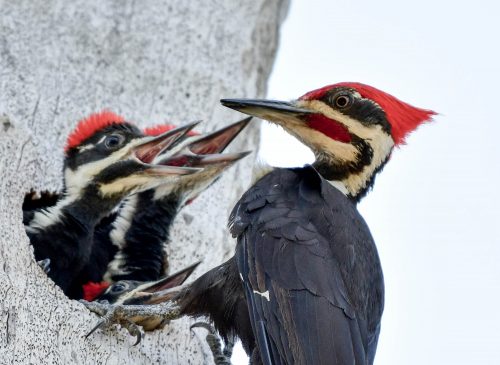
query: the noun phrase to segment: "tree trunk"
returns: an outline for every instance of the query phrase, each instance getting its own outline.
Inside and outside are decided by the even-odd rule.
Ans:
[[[61,190],[62,148],[66,137],[77,121],[92,112],[107,108],[142,126],[169,121],[178,124],[201,119],[205,121],[200,129],[211,130],[237,120],[241,116],[220,106],[218,100],[223,97],[263,97],[275,54],[279,27],[288,6],[288,0],[151,1],[53,0],[35,2],[27,0],[0,1],[0,364],[124,364],[162,363],[166,364],[213,363],[204,341],[205,332],[196,337],[190,332],[188,320],[174,321],[163,330],[148,334],[140,345],[132,347],[134,340],[124,329],[99,331],[86,340],[82,337],[96,323],[97,317],[86,310],[78,301],[69,301],[35,263],[32,249],[23,228],[21,206],[24,194],[30,190]],[[194,277],[218,264],[232,252],[234,244],[225,227],[230,208],[250,182],[254,154],[233,167],[222,179],[181,212],[175,223],[170,250],[171,271],[200,259],[204,260]],[[234,143],[233,150],[256,150],[258,143],[258,128],[252,124]]]

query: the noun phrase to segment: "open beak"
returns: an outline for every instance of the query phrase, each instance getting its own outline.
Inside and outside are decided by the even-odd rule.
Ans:
[[[191,137],[185,141],[181,149],[172,155],[169,155],[167,150],[164,156],[161,156],[154,162],[161,165],[191,167],[194,168],[202,168],[215,165],[230,165],[246,156],[251,152],[231,153],[221,153],[248,124],[252,117],[250,117],[208,134]]]
[[[132,298],[126,300],[123,304],[132,305],[146,305],[162,303],[171,299],[178,293],[177,287],[183,284],[190,275],[191,275],[201,262],[199,261],[185,268],[180,271],[159,280],[145,284],[144,284],[137,288]]]
[[[189,149],[195,154],[213,154],[222,152],[233,140],[248,124],[252,118],[249,117],[213,132],[197,138],[196,140],[189,145]]]
[[[144,137],[139,144],[133,147],[133,152],[140,161],[144,163],[150,163],[162,152],[174,144],[174,143],[185,135],[196,126],[200,123],[198,121],[171,130],[154,137]]]
[[[153,160],[164,151],[174,145],[177,141],[181,139],[199,123],[198,121],[171,130],[155,137],[144,137],[133,147],[131,152],[133,156],[143,164],[145,168],[142,173],[147,175],[156,176],[187,175],[200,171],[200,169],[181,165],[170,165],[153,163]]]
[[[307,109],[299,107],[290,102],[279,101],[259,99],[221,99],[220,102],[227,107],[255,117],[279,123],[280,122],[285,122],[291,119],[302,121],[308,115],[317,113],[317,112]]]

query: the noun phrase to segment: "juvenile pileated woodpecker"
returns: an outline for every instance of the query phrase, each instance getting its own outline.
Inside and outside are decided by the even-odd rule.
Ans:
[[[245,127],[251,118],[247,118],[238,122],[208,134],[192,136],[180,139],[153,162],[164,165],[200,168],[200,171],[178,179],[175,185],[171,184],[161,185],[153,189],[128,197],[115,215],[105,218],[96,228],[94,239],[95,243],[88,263],[79,276],[74,286],[72,296],[77,299],[82,298],[82,285],[86,284],[84,288],[86,300],[92,300],[100,291],[96,284],[87,285],[88,281],[95,283],[104,279],[103,287],[120,280],[151,281],[157,280],[165,273],[167,260],[164,244],[168,241],[170,227],[179,210],[188,202],[192,200],[211,185],[219,176],[237,161],[248,154],[247,152],[228,154],[221,153]],[[147,135],[157,135],[171,129],[173,126],[165,125],[144,130]]]
[[[36,260],[51,259],[49,275],[65,292],[89,258],[92,247],[92,241],[95,225],[117,205],[127,195],[134,192],[150,189],[161,184],[175,184],[179,177],[199,171],[195,168],[155,164],[151,163],[163,150],[172,144],[187,131],[188,127],[169,132],[156,137],[144,136],[140,130],[120,117],[110,112],[101,112],[79,122],[76,129],[69,135],[65,149],[64,170],[64,192],[56,204],[45,208],[26,211],[24,218],[26,231],[34,248]]]
[[[188,277],[192,274],[200,262],[197,262],[171,275],[158,279],[160,280],[145,282],[141,281],[127,280],[117,281],[107,288],[97,300],[102,303],[109,303],[115,305],[132,305],[146,301],[154,304],[156,296],[161,296],[162,301],[169,297],[169,293],[169,289],[178,287],[183,284]],[[139,325],[147,331],[151,331],[155,329],[161,328],[168,322],[161,316],[139,317],[129,319],[125,324],[131,333],[135,334],[137,338],[136,344],[140,342],[142,334],[135,325]],[[102,321],[91,331],[87,335],[87,337],[98,328],[102,326]],[[127,326],[128,323],[134,323],[134,327]],[[177,289],[170,296],[171,297],[175,296]]]
[[[375,244],[365,222],[357,210],[356,204],[373,185],[375,176],[386,164],[394,147],[403,144],[406,136],[434,115],[433,111],[416,108],[372,87],[358,83],[339,83],[310,92],[292,102],[260,100],[224,99],[221,104],[247,114],[265,119],[279,125],[312,149],[317,159],[312,166],[290,169],[276,169],[264,176],[247,191],[236,205],[230,217],[231,232],[238,239],[235,256],[226,263],[204,275],[184,289],[172,302],[177,312],[193,315],[208,314],[216,326],[248,338],[247,344],[255,363],[274,364],[372,364],[376,351],[384,300],[383,276]],[[252,348],[252,337],[248,332],[248,321],[252,327],[256,348]],[[247,307],[241,306],[243,296]],[[240,308],[239,317],[233,314]],[[130,314],[138,310],[130,308]]]

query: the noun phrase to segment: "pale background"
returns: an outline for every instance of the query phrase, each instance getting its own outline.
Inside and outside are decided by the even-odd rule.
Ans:
[[[500,5],[493,1],[361,1],[295,0],[292,4],[281,34],[281,44],[270,82],[268,97],[275,99],[293,99],[312,89],[340,81],[358,81],[375,86],[417,106],[432,109],[440,113],[434,123],[423,126],[408,139],[408,144],[395,152],[390,162],[377,179],[374,189],[359,207],[370,227],[379,249],[386,280],[386,306],[375,364],[500,364],[500,262],[499,215],[500,149],[497,144],[500,133],[499,100],[500,81],[499,70]],[[264,126],[262,136],[261,156],[274,166],[296,166],[311,160],[312,156],[295,141],[276,128]],[[247,362],[240,349],[233,359],[240,365]]]

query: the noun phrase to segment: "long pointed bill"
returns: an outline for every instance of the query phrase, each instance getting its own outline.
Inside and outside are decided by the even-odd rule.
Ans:
[[[178,293],[180,289],[179,286],[183,284],[201,262],[201,260],[174,274],[154,282],[142,285],[136,289],[133,297],[124,302],[124,304],[136,304],[146,305],[162,303],[171,299]]]
[[[252,118],[250,117],[244,119],[197,139],[197,140],[189,145],[189,150],[195,154],[214,154],[222,152],[233,140],[248,124]]]
[[[179,175],[177,176],[190,175],[199,172],[203,169],[202,168],[192,167],[185,167],[181,165],[177,166],[164,165],[158,164],[146,164],[146,168],[138,174],[161,177],[164,176],[172,176]]]
[[[231,164],[245,157],[251,153],[251,151],[244,151],[246,152],[237,153],[215,154],[201,155],[198,164],[194,165],[196,167],[203,167],[212,165],[227,164]]]
[[[303,120],[304,117],[310,114],[318,113],[308,109],[298,107],[289,102],[268,100],[254,99],[221,99],[222,105],[249,115],[263,119],[276,122],[285,122],[290,119],[299,120]]]
[[[225,154],[221,153],[201,155],[198,155],[189,153],[176,155],[171,157],[169,156],[154,162],[158,164],[164,165],[172,167],[177,166],[188,166],[194,169],[203,168],[210,166],[219,165],[224,165],[231,164],[241,159],[251,153],[250,151],[247,151],[239,153],[229,153]]]
[[[155,137],[143,137],[143,142],[133,147],[133,152],[138,159],[146,164],[150,163],[162,152],[174,144],[178,140],[184,136],[201,122],[197,121],[174,129]]]
[[[202,261],[199,261],[173,274],[151,283],[141,289],[142,292],[153,293],[178,286],[184,283],[186,279],[190,276],[199,265]]]

